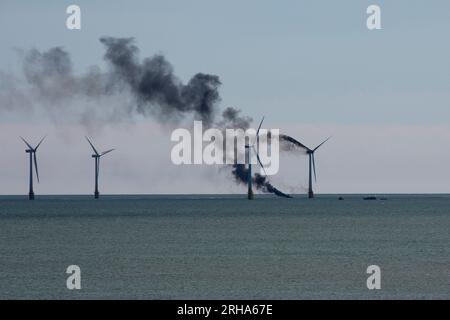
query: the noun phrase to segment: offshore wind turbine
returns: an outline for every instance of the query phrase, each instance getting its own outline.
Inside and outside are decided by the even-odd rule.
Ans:
[[[39,175],[38,171],[37,158],[36,154],[37,150],[46,137],[44,136],[40,141],[36,147],[34,148],[22,137],[20,137],[27,146],[29,148],[24,151],[29,154],[29,200],[34,200],[35,197],[33,187],[33,162],[35,170],[37,179],[38,183],[39,181]]]
[[[247,176],[248,191],[247,192],[248,200],[252,200],[254,199],[254,195],[252,187],[252,170],[251,157],[252,149],[254,153],[255,152],[257,159],[259,163],[263,169],[264,171],[264,167],[261,162],[260,159],[258,152],[255,147],[255,143],[251,144],[253,145],[247,144],[245,144],[246,154],[246,161],[248,165]],[[259,146],[259,132],[261,128],[262,124],[264,120],[264,116],[259,125],[256,135],[256,143],[258,143],[258,148]]]
[[[99,198],[98,182],[100,166],[100,158],[105,155],[115,150],[116,149],[110,149],[106,151],[99,153],[94,146],[87,136],[86,135],[86,139],[92,148],[94,152],[92,156],[93,159],[94,157],[95,165],[95,183],[94,198],[97,199]]]
[[[309,179],[308,196],[310,199],[314,198],[313,185],[313,179],[312,177],[314,173],[314,181],[317,182],[317,178],[315,160],[315,152],[329,140],[332,138],[330,137],[324,141],[316,147],[313,149],[311,149],[303,144],[293,139],[295,142],[297,144],[305,149],[308,155],[309,159]]]

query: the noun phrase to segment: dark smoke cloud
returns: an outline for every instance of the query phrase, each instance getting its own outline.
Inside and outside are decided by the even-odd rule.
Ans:
[[[253,185],[255,185],[257,189],[262,191],[266,193],[272,193],[278,196],[287,198],[291,198],[291,196],[282,192],[275,187],[268,181],[267,177],[261,175],[257,173],[255,173],[252,179]],[[234,176],[237,183],[247,184],[248,170],[243,164],[234,164],[232,172]]]
[[[23,70],[26,81],[35,97],[44,102],[49,106],[53,103],[57,103],[78,96],[92,98],[108,94],[106,85],[107,75],[102,73],[99,68],[92,67],[84,76],[74,76],[72,69],[72,63],[69,55],[62,47],[56,47],[42,53],[35,49],[26,52],[23,59]]]
[[[32,103],[27,95],[24,94],[17,86],[18,79],[11,75],[0,71],[0,115],[3,110],[10,112],[25,112],[29,110]]]
[[[241,129],[245,130],[249,128],[252,121],[253,121],[252,118],[240,115],[241,111],[241,110],[230,107],[228,107],[223,111],[222,115],[223,119],[220,125],[223,128],[230,128]]]
[[[170,117],[177,116],[182,117],[186,114],[194,114],[195,119],[203,121],[206,126],[212,126],[220,98],[218,89],[221,84],[218,76],[199,73],[193,76],[185,86],[174,74],[172,66],[161,54],[145,59],[141,64],[137,58],[138,50],[132,38],[120,39],[108,37],[104,37],[100,39],[106,48],[105,59],[110,65],[113,71],[121,80],[125,81],[136,96],[138,104],[138,111],[144,113],[157,111],[161,115]]]
[[[163,120],[168,120],[173,123],[179,123],[187,119],[202,120],[205,127],[214,126],[222,128],[248,129],[252,121],[250,117],[241,115],[241,111],[234,108],[226,108],[220,115],[219,106],[221,101],[219,90],[221,84],[219,76],[201,73],[195,74],[187,83],[183,83],[175,74],[172,66],[163,55],[156,55],[141,60],[133,38],[123,38],[103,37],[99,39],[105,48],[104,60],[108,63],[105,72],[98,66],[91,67],[83,76],[74,74],[70,55],[60,46],[44,52],[33,49],[23,53],[23,76],[25,83],[21,83],[11,76],[0,72],[0,112],[5,104],[10,110],[38,108],[40,112],[44,111],[53,119],[58,122],[64,119],[72,119],[86,126],[97,126],[102,123],[108,123],[113,120],[122,121],[129,119],[138,114],[145,116],[151,115]],[[253,180],[257,188],[262,191],[288,197],[269,183],[265,177],[255,173]],[[234,165],[232,172],[237,182],[246,182],[246,170],[244,165]],[[120,104],[116,100],[128,95],[131,100]]]
[[[106,117],[117,111],[123,116],[132,117],[137,114],[156,116],[164,120],[169,120],[173,123],[178,123],[190,116],[196,120],[202,120],[205,127],[230,125],[234,128],[248,128],[253,119],[241,115],[238,109],[228,108],[223,111],[223,118],[217,117],[221,100],[219,90],[221,83],[218,76],[201,73],[196,74],[185,84],[175,75],[171,64],[161,54],[146,58],[141,62],[139,58],[139,51],[132,38],[121,38],[103,37],[99,40],[105,47],[104,59],[109,67],[104,72],[97,66],[91,67],[84,75],[75,75],[69,53],[59,46],[44,52],[33,49],[23,53],[22,65],[24,84],[20,83],[10,75],[0,72],[0,108],[20,109],[35,104],[40,111],[44,111],[57,120],[66,117],[78,116],[77,120],[84,125],[84,119],[93,113]],[[109,106],[107,110],[104,105],[97,102],[101,99],[123,94],[130,94],[132,98],[128,106],[121,105],[119,110],[113,110],[114,106]],[[81,109],[79,100],[90,103],[82,113]]]

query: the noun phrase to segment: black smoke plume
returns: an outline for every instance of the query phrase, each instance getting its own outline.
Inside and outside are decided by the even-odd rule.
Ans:
[[[126,83],[135,95],[138,105],[138,111],[144,114],[155,111],[164,117],[183,116],[187,114],[194,114],[195,118],[204,122],[206,126],[212,126],[220,98],[218,89],[221,84],[218,76],[200,73],[193,76],[187,84],[183,84],[174,74],[171,64],[161,55],[156,55],[139,62],[137,49],[132,38],[120,38],[104,37],[100,39],[106,48],[105,59],[111,66],[113,74]]]
[[[270,183],[265,176],[260,175],[259,173],[255,173],[254,177],[252,179],[253,185],[259,190],[266,193],[272,193],[278,196],[288,198],[292,198],[290,195],[286,194],[279,190]],[[248,170],[244,164],[234,164],[232,172],[234,176],[237,183],[247,184]]]

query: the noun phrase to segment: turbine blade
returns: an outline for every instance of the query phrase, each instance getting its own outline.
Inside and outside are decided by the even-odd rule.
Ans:
[[[261,121],[257,130],[256,136],[256,140],[253,144],[252,146],[254,146],[256,142],[256,145],[257,143],[259,147],[259,132],[260,130],[265,117],[263,116],[262,120]]]
[[[29,143],[21,136],[20,137],[25,144],[32,150],[33,150],[33,149]]]
[[[96,155],[100,155],[99,154],[92,143],[86,135],[85,137],[87,141],[88,141]]]
[[[111,149],[106,151],[105,151],[100,154],[100,156],[102,156],[115,150],[116,149]]]
[[[263,165],[261,161],[258,153],[255,147],[253,145],[253,149],[257,157],[258,162],[263,170],[265,175],[266,177],[267,175],[267,174]]]
[[[280,135],[280,138],[291,143],[292,143],[298,147],[304,148],[304,149],[308,151],[313,151],[306,146],[295,139],[289,136],[285,135],[281,134],[283,135]]]
[[[37,179],[38,183],[40,182],[39,179],[39,174],[38,170],[37,159],[36,152],[34,152],[34,163],[36,174]]]
[[[314,174],[315,182],[317,182],[317,176],[316,172],[315,157],[313,152],[312,157],[312,161]]]
[[[264,116],[263,116],[258,128],[257,133],[257,137],[259,134],[259,132],[261,128],[263,122],[265,118]]]
[[[328,138],[315,148],[313,151],[316,151],[318,149],[329,140],[331,139],[331,136]]]
[[[34,150],[36,151],[39,147],[46,137],[46,134],[40,141]]]

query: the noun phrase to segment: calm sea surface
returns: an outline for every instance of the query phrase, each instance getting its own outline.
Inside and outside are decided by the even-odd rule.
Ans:
[[[345,201],[338,201],[338,196],[321,196],[312,201],[300,196],[295,199],[284,199],[261,196],[251,202],[239,196],[106,196],[96,201],[87,196],[42,196],[31,202],[22,197],[0,196],[0,298],[62,299],[95,298],[160,299],[387,299],[450,299],[450,196],[386,195],[387,200],[365,201],[359,196],[345,196]],[[382,269],[382,290],[369,291],[366,286],[366,268],[374,263]],[[81,266],[82,290],[69,291],[66,287],[66,268],[73,264]]]

